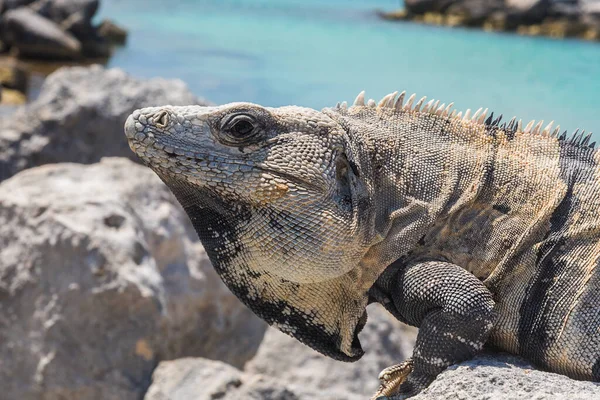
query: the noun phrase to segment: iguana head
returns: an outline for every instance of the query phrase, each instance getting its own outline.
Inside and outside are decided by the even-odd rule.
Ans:
[[[362,180],[344,129],[339,123],[325,114],[311,109],[297,107],[265,108],[245,102],[216,107],[191,106],[147,108],[134,112],[127,120],[125,130],[131,148],[172,190],[190,217],[214,266],[230,289],[258,315],[324,354],[343,360],[355,360],[363,354],[356,336],[365,321],[366,292],[357,290],[357,266],[373,239],[368,226],[370,197],[367,186]]]

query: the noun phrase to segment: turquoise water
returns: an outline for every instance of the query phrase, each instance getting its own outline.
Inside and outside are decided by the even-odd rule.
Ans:
[[[600,133],[600,44],[571,40],[560,41],[470,30],[380,21],[373,9],[395,10],[401,3],[390,0],[259,0],[103,0],[100,15],[114,20],[130,30],[128,45],[117,52],[109,63],[139,77],[163,76],[183,79],[195,93],[217,103],[248,101],[270,106],[294,104],[318,108],[334,105],[337,101],[352,100],[360,90],[367,89],[367,95],[377,99],[392,91],[405,90],[447,102],[453,101],[458,109],[486,107],[510,117],[514,115],[525,120],[534,119],[554,120],[566,129],[582,128]]]

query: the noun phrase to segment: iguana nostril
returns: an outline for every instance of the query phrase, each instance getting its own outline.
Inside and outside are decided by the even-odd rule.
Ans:
[[[160,128],[164,128],[168,125],[169,121],[169,115],[167,111],[162,111],[158,113],[154,119],[155,125]]]

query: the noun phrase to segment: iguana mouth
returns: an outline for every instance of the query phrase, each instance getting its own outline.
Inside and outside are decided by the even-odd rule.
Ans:
[[[262,171],[267,172],[285,179],[286,180],[299,186],[317,192],[321,192],[326,189],[316,184],[300,178],[291,174],[281,171],[275,170],[275,169],[257,165],[256,168]]]

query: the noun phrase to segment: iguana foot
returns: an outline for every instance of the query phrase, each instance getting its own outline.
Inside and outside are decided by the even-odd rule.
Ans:
[[[402,363],[386,368],[380,373],[378,378],[381,382],[380,387],[371,399],[371,400],[384,399],[397,393],[400,385],[404,382],[413,369],[413,363],[410,358]]]

